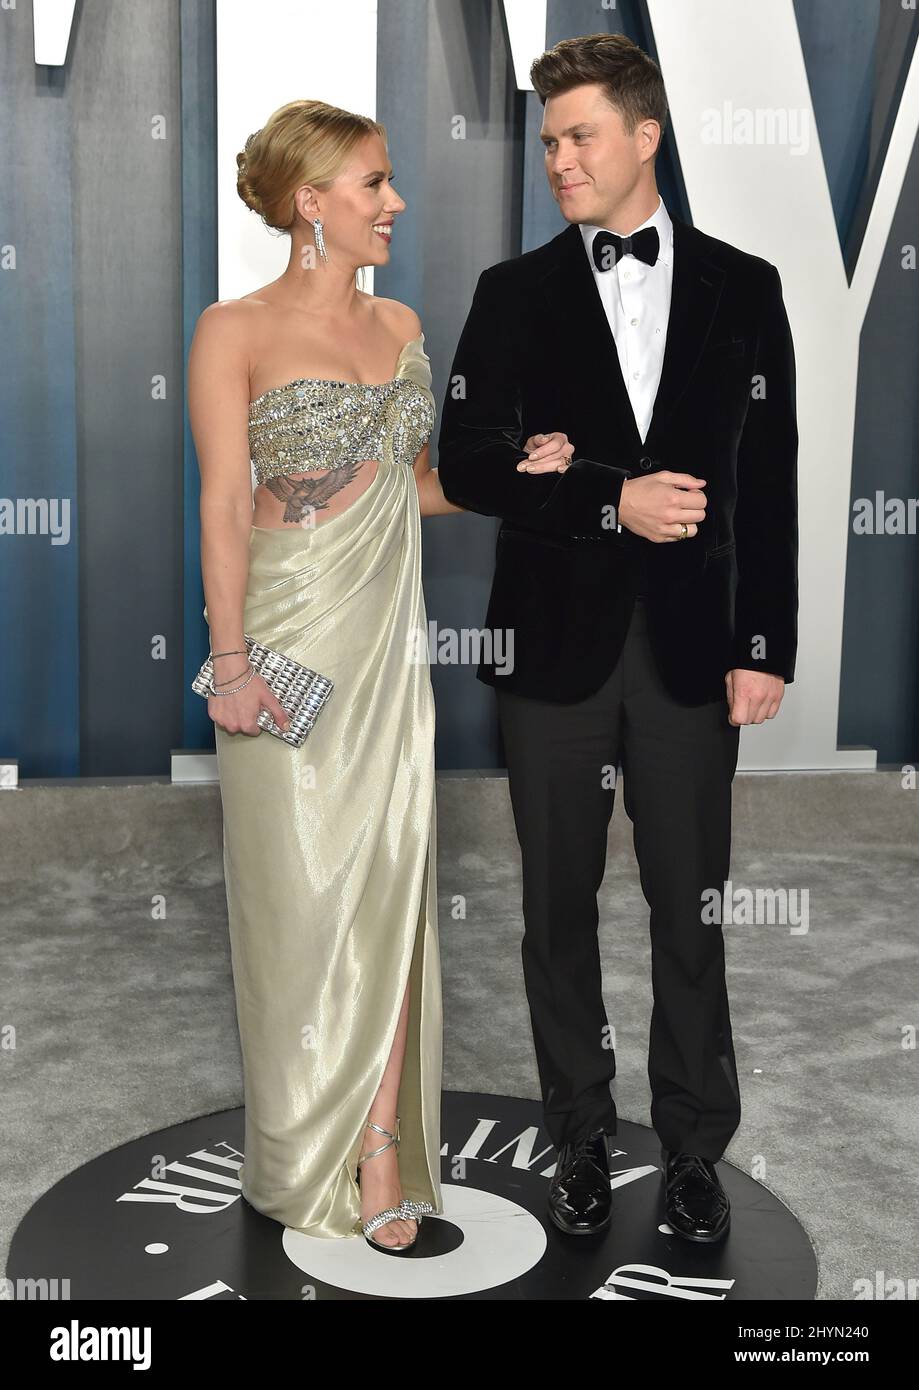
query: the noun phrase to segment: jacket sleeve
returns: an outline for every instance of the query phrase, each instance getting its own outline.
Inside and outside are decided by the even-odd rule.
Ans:
[[[797,642],[798,585],[797,454],[796,392],[794,351],[778,270],[770,265],[758,329],[752,392],[738,448],[737,499],[734,520],[738,582],[736,594],[733,664],[737,668],[771,673],[793,681]]]
[[[617,535],[619,494],[630,471],[576,455],[564,473],[529,474],[517,471],[517,463],[528,456],[521,447],[530,433],[522,419],[521,359],[510,334],[512,308],[505,303],[492,268],[482,271],[451,367],[438,438],[438,470],[444,494],[452,503],[485,515],[497,516],[530,529],[559,534],[591,536]],[[545,433],[559,426],[555,421],[540,421],[534,428]]]

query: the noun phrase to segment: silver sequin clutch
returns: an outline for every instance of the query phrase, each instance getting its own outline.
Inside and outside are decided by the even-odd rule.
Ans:
[[[282,731],[269,711],[262,709],[257,721],[260,728],[294,747],[300,747],[311,730],[335,685],[330,679],[306,667],[275,649],[262,645],[253,638],[243,635],[250,664],[266,682],[290,718],[290,728]],[[210,688],[213,675],[212,659],[208,656],[191,686],[194,692],[206,698],[212,693]]]

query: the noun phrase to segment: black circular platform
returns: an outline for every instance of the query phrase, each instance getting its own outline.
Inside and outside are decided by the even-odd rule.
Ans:
[[[333,1240],[306,1236],[256,1212],[241,1196],[238,1176],[244,1133],[243,1108],[208,1115],[154,1133],[103,1154],[64,1178],[34,1204],[15,1232],[7,1265],[7,1280],[69,1280],[57,1297],[99,1300],[270,1300],[397,1298],[546,1299],[651,1301],[812,1300],[816,1289],[816,1260],[810,1241],[792,1213],[769,1190],[724,1161],[718,1168],[732,1204],[732,1230],[718,1246],[695,1245],[671,1233],[662,1218],[659,1139],[651,1129],[621,1121],[612,1154],[614,1212],[611,1228],[599,1237],[570,1237],[556,1231],[546,1215],[546,1197],[557,1154],[542,1128],[540,1103],[503,1096],[448,1092],[443,1096],[442,1216],[424,1218],[415,1249],[406,1257],[376,1253],[362,1237]]]

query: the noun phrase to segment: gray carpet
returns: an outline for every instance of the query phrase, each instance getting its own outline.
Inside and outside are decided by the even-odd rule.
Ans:
[[[0,885],[4,966],[0,997],[0,1254],[5,1261],[12,1232],[33,1201],[70,1170],[122,1142],[194,1116],[242,1104],[242,1084],[226,932],[217,787],[115,780],[111,783],[33,784],[0,794]],[[820,1266],[819,1298],[852,1299],[860,1279],[918,1276],[919,1053],[909,1045],[909,1030],[919,1028],[919,791],[902,789],[899,774],[739,774],[735,782],[733,888],[783,887],[809,891],[808,931],[794,934],[786,924],[725,927],[733,1029],[745,1113],[726,1160],[755,1175],[794,1211],[815,1245]],[[444,774],[438,777],[438,868],[445,1013],[445,1088],[537,1097],[539,1093],[520,969],[520,863],[504,777]],[[608,1013],[617,1031],[617,1106],[622,1119],[649,1124],[646,1046],[651,1004],[647,923],[624,809],[617,804],[601,901],[601,942]],[[465,897],[465,920],[452,912],[457,894]]]

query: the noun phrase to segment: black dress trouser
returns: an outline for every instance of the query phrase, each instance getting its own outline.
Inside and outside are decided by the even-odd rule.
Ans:
[[[740,1120],[740,1101],[726,987],[722,926],[704,920],[705,890],[722,891],[729,874],[732,786],[740,731],[728,722],[727,697],[695,707],[678,704],[662,685],[649,644],[645,602],[637,600],[619,662],[605,684],[589,698],[572,704],[538,701],[496,688],[512,804],[522,859],[524,930],[522,960],[548,1133],[556,1147],[599,1128],[616,1133],[616,1110],[610,1087],[616,1069],[601,988],[597,894],[605,872],[608,828],[614,803],[613,771],[622,764],[625,809],[631,821],[642,888],[650,908],[653,1001],[648,1056],[652,1124],[664,1148],[720,1159]]]

